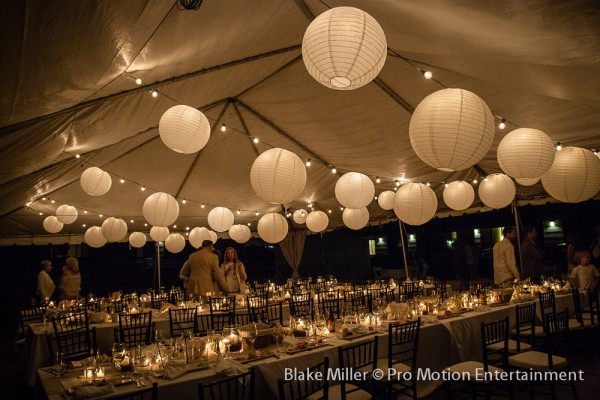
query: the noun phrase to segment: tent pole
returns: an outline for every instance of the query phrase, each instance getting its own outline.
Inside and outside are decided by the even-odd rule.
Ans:
[[[513,201],[512,205],[514,217],[515,217],[515,226],[517,233],[517,249],[519,260],[519,270],[521,278],[524,278],[523,273],[523,267],[521,251],[521,246],[520,227],[518,209],[518,205],[517,207],[516,201]]]
[[[402,222],[403,221],[399,220],[399,225],[401,240],[402,247],[402,251],[404,262],[405,272],[407,281],[409,279],[409,275],[407,262],[405,246]]]
[[[158,282],[158,291],[160,291],[161,285],[161,275],[160,256],[160,242],[157,241],[156,243],[157,253],[157,262]]]

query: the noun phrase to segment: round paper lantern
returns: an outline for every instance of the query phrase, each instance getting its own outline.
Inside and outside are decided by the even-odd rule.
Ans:
[[[167,110],[162,116],[159,123],[159,135],[167,147],[178,153],[191,154],[199,151],[206,145],[210,137],[210,125],[208,120],[202,112],[192,107],[185,105],[176,105]]]
[[[313,211],[308,214],[306,221],[306,225],[309,230],[317,233],[322,231],[326,229],[328,225],[329,221],[327,214],[322,211]]]
[[[308,214],[306,210],[302,209],[299,209],[295,211],[294,212],[292,217],[295,223],[302,225],[300,224],[305,224],[307,215]]]
[[[169,252],[174,253],[178,253],[182,251],[185,247],[185,238],[181,234],[177,233],[169,234],[165,241],[165,247]]]
[[[377,200],[380,207],[385,210],[392,210],[393,208],[393,201],[395,194],[395,192],[391,191],[384,191],[378,196],[378,200]]]
[[[541,131],[536,129],[526,128],[519,128],[506,135],[501,141],[497,150],[497,156],[498,162],[503,171],[508,175],[517,178],[533,178],[542,176],[551,166],[554,160],[555,154],[555,147],[553,142],[548,135]]]
[[[55,213],[58,220],[64,224],[69,224],[74,223],[78,216],[78,212],[76,208],[67,204],[63,204],[57,208]]]
[[[443,191],[443,197],[444,201],[448,207],[454,210],[464,210],[471,206],[474,200],[475,194],[473,188],[468,182],[462,181],[455,181],[448,184]]]
[[[313,20],[305,32],[302,44],[302,54],[305,65],[310,75],[320,83],[329,88],[340,90],[350,90],[358,88],[372,81],[379,73],[385,62],[387,51],[387,43],[383,30],[376,20],[364,11],[351,7],[335,7],[323,13]]]
[[[217,233],[209,229],[210,239],[213,243],[214,245],[217,241],[218,239]]]
[[[489,207],[497,209],[505,207],[511,203],[515,196],[516,190],[514,183],[511,178],[504,174],[498,173],[496,174],[490,174],[481,182],[478,190],[479,196],[482,202]]]
[[[177,219],[179,215],[179,205],[176,199],[169,194],[162,192],[158,192],[151,195],[144,201],[143,208],[143,214],[148,223],[154,226],[161,227],[165,227],[174,223]]]
[[[60,222],[56,216],[49,216],[45,218],[43,222],[43,226],[46,231],[50,233],[57,233],[62,229],[64,225]]]
[[[151,238],[156,242],[158,242],[165,241],[169,234],[169,229],[166,227],[159,227],[155,226],[151,228],[150,233]]]
[[[246,243],[251,237],[251,232],[248,226],[239,224],[237,224],[232,226],[229,230],[229,235],[232,239],[238,243]]]
[[[267,213],[261,217],[257,225],[257,230],[259,235],[265,242],[274,244],[283,240],[286,236],[288,232],[288,224],[286,218],[280,214],[274,213]]]
[[[139,248],[143,247],[146,243],[147,242],[147,238],[145,234],[141,232],[132,232],[129,237],[129,242],[131,246],[135,248]]]
[[[84,236],[84,240],[87,245],[94,248],[99,248],[105,245],[107,242],[106,238],[103,236],[102,232],[101,227],[97,226],[92,226],[86,230]]]
[[[561,151],[557,152],[552,167],[541,178],[542,184],[544,188],[552,197],[563,202],[575,203],[587,200],[593,197],[600,189],[600,160],[589,150],[577,147],[565,147]]]
[[[442,89],[427,96],[416,108],[411,118],[409,128],[409,135],[411,144],[418,157],[429,165],[442,171],[451,172],[465,169],[471,167],[482,159],[491,146],[495,132],[494,117],[490,110],[483,100],[471,92],[461,89]]]
[[[538,177],[536,178],[515,178],[515,181],[519,184],[523,186],[531,186],[537,184],[540,180],[542,178]]]
[[[195,248],[201,248],[203,240],[211,240],[212,242],[212,237],[209,230],[204,227],[196,227],[191,230],[189,236],[189,240],[191,245]]]
[[[410,225],[421,225],[432,219],[436,212],[438,203],[436,195],[430,188],[423,184],[419,183],[407,183],[398,189],[394,197],[394,212],[400,220]]]
[[[301,159],[295,154],[287,150],[279,148],[274,148],[266,151],[257,157],[253,164],[250,172],[251,184],[256,194],[264,201],[276,204],[284,204],[292,201],[302,194],[306,184],[306,171],[305,166]]]
[[[361,229],[366,226],[369,220],[369,211],[364,207],[359,209],[354,209],[346,208],[343,210],[342,217],[344,224],[349,228],[355,230]]]
[[[83,190],[88,194],[94,196],[100,196],[106,194],[110,189],[112,184],[112,180],[109,173],[97,167],[90,167],[85,170],[82,174],[80,180],[80,184]]]
[[[233,224],[234,220],[234,216],[232,212],[228,208],[222,207],[216,207],[210,211],[208,215],[208,223],[211,228],[218,232],[223,232],[228,230]]]
[[[115,242],[119,241],[125,237],[127,233],[127,225],[124,220],[115,218],[113,217],[109,217],[103,222],[101,227],[102,233],[108,242]]]
[[[375,192],[374,184],[369,177],[363,174],[355,172],[349,172],[340,177],[335,186],[335,195],[339,203],[348,208],[357,209],[365,207],[370,204],[373,199]]]

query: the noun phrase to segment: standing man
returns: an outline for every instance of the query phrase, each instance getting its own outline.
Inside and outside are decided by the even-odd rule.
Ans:
[[[180,276],[188,277],[188,283],[187,287],[188,293],[205,296],[207,292],[220,292],[227,293],[228,289],[226,280],[223,273],[219,267],[219,260],[217,255],[213,254],[213,242],[209,240],[203,240],[201,249],[191,254],[180,272]]]
[[[538,233],[535,227],[531,226],[526,226],[525,229],[526,236],[521,246],[521,254],[522,268],[524,279],[529,278],[533,281],[538,282],[540,277],[543,273],[544,263],[544,254],[538,247],[535,241],[538,237]]]
[[[493,250],[494,276],[494,282],[499,285],[507,282],[511,282],[515,279],[520,280],[520,276],[516,264],[514,247],[512,243],[518,235],[514,227],[505,227],[503,230],[503,239],[494,245]]]
[[[37,295],[39,304],[43,304],[48,301],[51,297],[55,290],[55,284],[49,274],[53,267],[51,261],[47,260],[43,260],[40,264],[40,271],[37,277]]]

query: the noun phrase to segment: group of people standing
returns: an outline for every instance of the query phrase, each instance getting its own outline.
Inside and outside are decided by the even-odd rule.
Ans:
[[[81,275],[79,269],[78,259],[74,257],[68,257],[65,261],[62,271],[62,275],[58,287],[59,294],[58,295],[60,299],[77,299],[81,290]],[[40,271],[37,277],[37,288],[36,295],[38,304],[50,300],[56,290],[56,286],[50,275],[53,266],[50,260],[43,260],[40,265]]]

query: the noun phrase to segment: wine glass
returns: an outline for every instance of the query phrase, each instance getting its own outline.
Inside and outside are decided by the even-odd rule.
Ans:
[[[239,340],[239,334],[235,326],[227,326],[223,328],[223,337],[222,341],[226,347],[227,355],[230,359],[231,356],[232,346],[234,347],[234,350],[238,348]]]
[[[254,344],[258,335],[258,332],[256,324],[252,324],[251,323],[250,328],[247,332],[247,336],[246,339],[250,342],[251,348],[250,352],[254,354]]]
[[[114,343],[112,346],[112,358],[114,365],[114,367],[116,371],[120,371],[121,363],[124,360],[126,348],[124,343]]]
[[[316,329],[317,327],[317,334],[321,334],[322,335],[327,325],[327,322],[325,317],[324,314],[323,314],[319,312],[315,314],[315,320],[314,318]]]
[[[53,372],[55,376],[60,377],[64,373],[65,369],[64,354],[60,351],[56,351],[54,354],[54,363]]]
[[[159,346],[165,342],[165,334],[163,330],[157,329],[155,335],[155,343]]]

